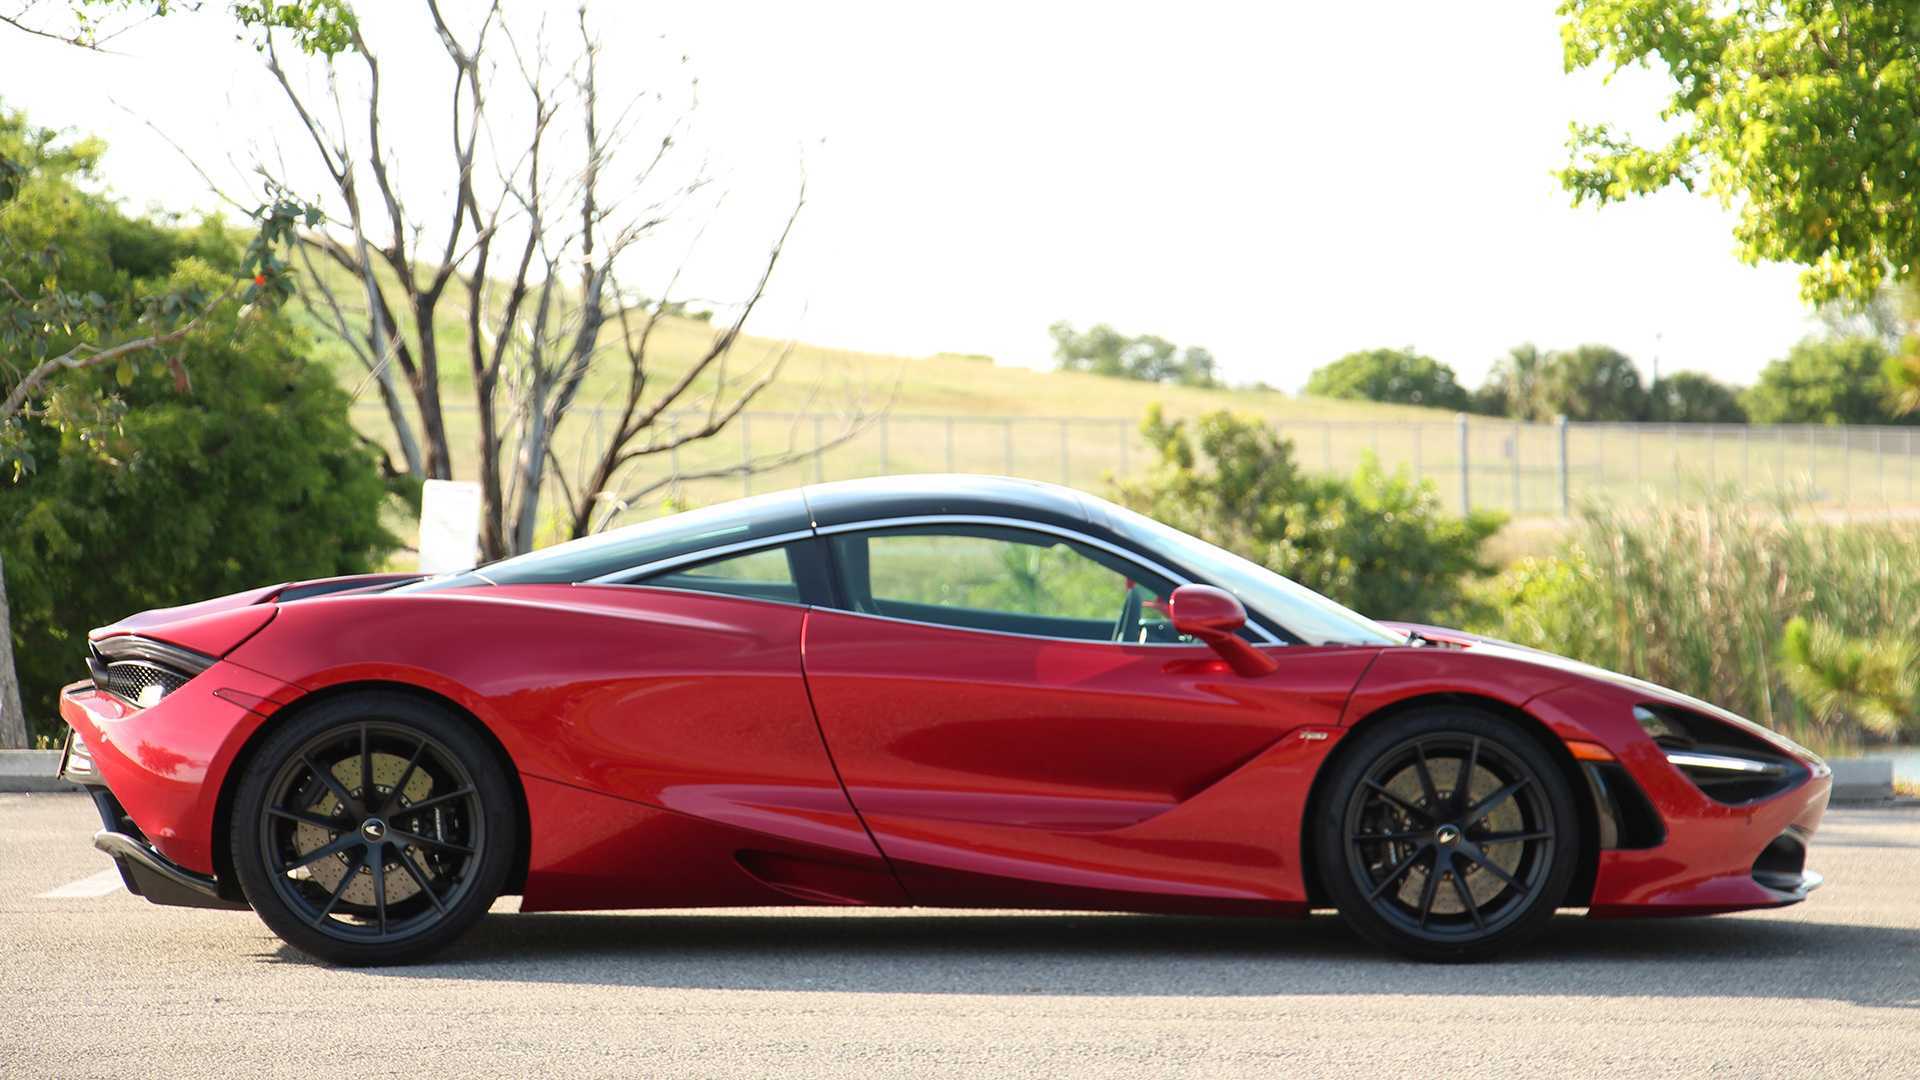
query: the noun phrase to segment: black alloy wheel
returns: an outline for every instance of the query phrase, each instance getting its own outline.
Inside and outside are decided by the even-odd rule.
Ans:
[[[330,962],[354,966],[415,961],[443,947],[484,915],[504,884],[517,843],[517,816],[508,781],[495,755],[464,718],[430,702],[400,694],[368,693],[335,698],[303,711],[272,736],[250,763],[233,807],[233,862],[246,897],[270,928],[296,949]]]
[[[1579,853],[1579,826],[1567,780],[1543,747],[1508,721],[1472,709],[1440,708],[1411,713],[1361,734],[1336,763],[1314,832],[1322,880],[1346,920],[1367,939],[1422,960],[1477,960],[1513,946],[1541,930],[1565,897]]]

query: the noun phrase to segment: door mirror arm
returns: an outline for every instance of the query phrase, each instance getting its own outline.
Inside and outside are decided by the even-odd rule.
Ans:
[[[1273,673],[1280,666],[1276,658],[1259,650],[1237,634],[1247,621],[1246,609],[1236,597],[1222,589],[1205,585],[1184,585],[1174,590],[1169,600],[1169,617],[1176,631],[1202,641],[1215,651],[1237,674],[1248,677],[1258,677]]]

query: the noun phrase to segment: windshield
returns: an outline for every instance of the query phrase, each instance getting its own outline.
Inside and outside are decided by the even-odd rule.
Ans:
[[[1123,507],[1107,503],[1105,508],[1116,530],[1151,550],[1163,551],[1204,579],[1235,594],[1244,605],[1307,644],[1401,645],[1406,637],[1245,558]]]

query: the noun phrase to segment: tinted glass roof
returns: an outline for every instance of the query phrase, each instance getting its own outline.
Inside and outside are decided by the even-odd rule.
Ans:
[[[1071,489],[1041,482],[1011,478],[965,474],[932,474],[851,480],[808,486],[802,490],[815,523],[824,527],[871,520],[928,515],[1008,516],[1082,526],[1089,520],[1080,495]]]
[[[798,491],[784,491],[682,512],[550,547],[480,567],[479,575],[496,584],[570,583],[587,581],[639,565],[695,552],[808,529],[804,503]]]

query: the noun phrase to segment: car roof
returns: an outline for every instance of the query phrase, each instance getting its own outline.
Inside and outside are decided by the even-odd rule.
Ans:
[[[969,516],[1014,517],[1085,529],[1090,519],[1080,493],[1062,486],[1018,478],[970,474],[921,474],[858,479],[810,485],[801,489],[814,525],[824,527],[930,516]]]

